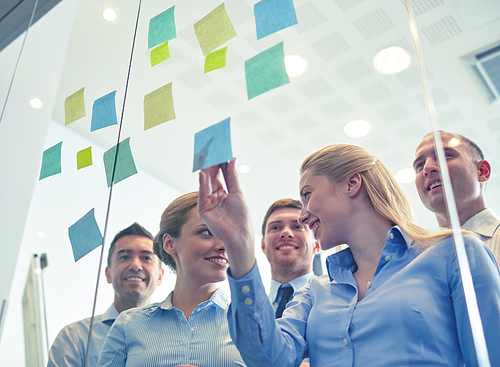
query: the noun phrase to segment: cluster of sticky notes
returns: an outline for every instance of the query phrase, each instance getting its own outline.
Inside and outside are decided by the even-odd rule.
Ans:
[[[298,23],[293,1],[294,0],[262,0],[254,5],[254,12],[256,27],[257,39],[260,39],[283,29],[294,25]]]
[[[168,45],[168,41],[177,38],[175,23],[174,10],[175,6],[172,7],[159,14],[151,19],[149,24],[148,39],[148,49],[155,47],[151,52],[150,57],[151,67],[152,67],[166,60],[170,57],[170,53]]]
[[[195,134],[194,153],[193,172],[202,169],[233,160],[230,133],[230,117],[220,122],[200,131]]]
[[[94,209],[92,209],[71,226],[68,229],[70,241],[72,248],[75,262],[79,260],[103,243],[103,236],[102,236],[95,218]]]

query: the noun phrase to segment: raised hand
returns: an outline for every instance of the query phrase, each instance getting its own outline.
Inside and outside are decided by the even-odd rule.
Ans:
[[[249,220],[248,211],[243,195],[240,189],[235,167],[235,159],[227,164],[227,193],[222,184],[220,166],[213,166],[201,171],[199,178],[200,186],[198,204],[198,215],[205,222],[212,233],[223,241],[229,260],[232,276],[237,279],[242,277],[248,273],[255,263],[253,230]]]

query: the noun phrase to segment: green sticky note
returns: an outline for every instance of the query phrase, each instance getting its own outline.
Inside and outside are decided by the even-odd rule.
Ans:
[[[92,165],[92,153],[91,149],[92,147],[91,146],[78,152],[77,153],[77,170],[87,167]]]
[[[283,42],[282,42],[264,51],[245,62],[245,72],[247,88],[248,99],[251,99],[263,93],[287,83],[289,83],[289,78],[285,69]]]
[[[176,118],[173,101],[172,90],[172,82],[171,82],[144,96],[144,130],[146,130]]]
[[[108,188],[109,186],[110,188],[113,174],[113,168],[115,168],[114,177],[114,182],[115,184],[137,173],[137,171],[130,147],[130,138],[127,138],[117,145],[119,146],[114,146],[104,153],[103,158],[105,169]],[[116,166],[115,163],[115,157],[116,159]]]
[[[148,49],[152,48],[165,42],[173,39],[177,37],[176,34],[174,11],[175,6],[172,7],[156,16],[151,19],[149,24],[148,37]]]
[[[75,121],[86,116],[85,109],[84,93],[85,87],[84,87],[67,97],[64,104],[65,110],[65,126],[66,126]]]
[[[206,55],[237,35],[226,11],[224,2],[210,13],[194,24],[194,30],[203,53],[203,55]]]
[[[206,73],[226,66],[226,55],[227,47],[212,52],[207,55],[205,59],[204,73]]]
[[[42,164],[39,179],[40,180],[56,174],[61,173],[61,153],[62,141],[47,149],[43,152],[42,159]]]
[[[150,54],[150,56],[151,67],[152,67],[164,61],[169,58],[170,58],[170,54],[168,46],[168,41],[153,49]]]

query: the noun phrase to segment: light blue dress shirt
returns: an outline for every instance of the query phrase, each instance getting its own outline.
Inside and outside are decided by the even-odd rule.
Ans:
[[[87,346],[90,323],[90,317],[68,325],[63,328],[59,333],[50,350],[47,367],[59,367],[63,366],[70,367],[83,367],[84,365]],[[95,316],[93,325],[87,366],[91,367],[96,365],[107,334],[110,329],[112,324],[119,314],[114,305],[111,305],[104,314]]]
[[[279,282],[271,278],[271,283],[269,295],[269,299],[272,304],[275,311],[278,307],[279,303],[281,299],[278,294],[278,291],[282,283]],[[294,279],[285,284],[289,284],[292,288],[294,292],[295,292],[307,284],[314,273],[310,272]]]
[[[117,318],[108,334],[97,366],[132,366],[136,367],[157,366],[173,366],[189,364],[201,367],[227,367],[244,366],[241,356],[230,338],[227,321],[227,309],[230,299],[219,289],[213,294],[211,298],[196,307],[186,320],[184,313],[171,304],[172,292],[163,303],[158,303],[145,307],[125,311]]]
[[[230,277],[232,302],[228,312],[229,327],[233,339],[248,366],[298,366],[304,357],[309,356],[311,366],[403,367],[408,366],[477,366],[462,284],[452,238],[444,239],[424,251],[410,238],[404,236],[398,227],[393,227],[388,234],[378,266],[364,298],[358,302],[357,284],[353,276],[355,265],[350,248],[334,254],[327,258],[328,275],[312,277],[310,283],[296,293],[281,318],[275,321],[273,309],[266,297],[257,267],[238,281]],[[466,246],[492,366],[498,366],[500,362],[500,277],[498,268],[489,249],[475,237],[466,236]]]

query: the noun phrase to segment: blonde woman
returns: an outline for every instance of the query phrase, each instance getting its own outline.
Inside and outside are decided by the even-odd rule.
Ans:
[[[389,171],[373,154],[359,146],[339,144],[326,147],[310,155],[301,166],[300,194],[303,205],[299,220],[309,226],[324,250],[342,244],[350,245],[348,249],[332,255],[327,260],[328,275],[311,279],[309,284],[296,293],[279,320],[275,321],[255,263],[253,236],[244,199],[238,184],[233,161],[228,166],[228,193],[223,189],[216,166],[200,173],[199,213],[212,232],[224,242],[231,265],[229,270],[232,300],[228,315],[232,338],[248,366],[298,366],[304,357],[309,357],[311,366],[384,366],[473,366],[477,364],[455,250],[450,233],[431,234],[413,222],[408,201]],[[475,237],[466,234],[465,240],[492,365],[500,364],[500,278],[498,268],[490,251]]]
[[[197,207],[198,193],[194,192],[182,196],[173,201],[163,213],[160,224],[160,230],[154,240],[154,251],[163,262],[177,273],[175,288],[164,302],[123,312],[115,321],[108,334],[99,359],[98,366],[168,366],[231,367],[244,366],[240,355],[230,338],[226,315],[229,299],[222,290],[216,288],[216,283],[225,280],[228,263],[223,243],[211,234],[207,227],[197,216]]]

